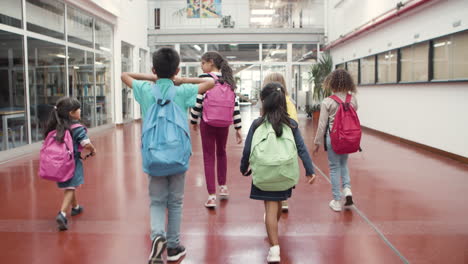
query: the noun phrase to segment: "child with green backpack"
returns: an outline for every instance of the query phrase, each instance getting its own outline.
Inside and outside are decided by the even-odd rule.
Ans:
[[[267,258],[267,262],[280,262],[280,250],[278,238],[278,224],[281,214],[281,202],[291,197],[293,188],[298,182],[300,173],[297,158],[299,154],[305,168],[309,184],[313,183],[316,178],[311,159],[298,127],[298,123],[289,117],[287,113],[286,99],[280,83],[273,82],[265,85],[261,92],[260,97],[262,101],[262,116],[253,122],[247,136],[241,161],[240,171],[245,176],[252,174],[252,182],[250,198],[256,200],[263,200],[265,207],[265,222],[269,240],[271,246]]]

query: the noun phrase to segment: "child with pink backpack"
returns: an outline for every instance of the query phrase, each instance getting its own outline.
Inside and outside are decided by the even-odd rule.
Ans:
[[[41,149],[40,155],[39,176],[44,179],[55,181],[60,189],[64,189],[64,196],[61,208],[56,218],[59,230],[64,231],[68,229],[67,210],[71,207],[71,216],[77,215],[83,212],[83,207],[79,205],[76,196],[75,191],[80,185],[84,183],[83,166],[81,155],[81,151],[85,149],[89,152],[86,157],[96,155],[96,150],[87,135],[87,130],[79,121],[81,117],[81,103],[76,99],[68,97],[63,97],[57,101],[56,105],[52,111],[44,133],[45,140]]]
[[[318,153],[320,145],[324,145],[328,157],[332,187],[333,198],[330,202],[329,205],[332,210],[338,212],[342,210],[342,198],[341,187],[345,198],[344,207],[352,206],[353,204],[349,171],[347,163],[349,154],[360,150],[361,130],[359,119],[356,113],[358,106],[357,100],[355,95],[356,91],[356,87],[350,74],[346,70],[338,69],[328,75],[324,82],[324,88],[333,91],[332,96],[325,98],[321,105],[320,115],[318,127],[314,142],[315,144],[314,154]]]
[[[228,199],[229,193],[226,183],[227,173],[227,162],[226,147],[230,124],[234,124],[236,140],[238,144],[242,144],[240,108],[234,92],[236,86],[231,67],[223,56],[216,52],[207,52],[202,56],[201,67],[205,74],[201,75],[202,78],[211,78],[215,79],[215,87],[211,90],[197,97],[197,101],[195,106],[191,111],[191,123],[195,131],[197,131],[198,121],[198,117],[201,116],[200,126],[206,183],[209,196],[205,204],[206,208],[216,208],[216,203],[215,160],[217,160],[217,176],[219,187],[219,192],[220,198]]]

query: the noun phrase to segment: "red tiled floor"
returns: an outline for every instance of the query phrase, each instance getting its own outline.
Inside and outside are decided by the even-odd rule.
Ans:
[[[149,215],[146,176],[142,173],[139,149],[140,124],[133,124],[106,131],[92,137],[99,151],[97,156],[85,161],[85,184],[78,192],[79,203],[85,206],[84,214],[71,219],[69,232],[57,232],[54,219],[61,202],[61,193],[53,183],[40,180],[36,177],[38,155],[33,155],[0,165],[0,263],[113,263],[146,263],[150,247],[149,234]],[[467,263],[468,229],[464,194],[468,192],[468,167],[449,160],[399,143],[392,142],[366,132],[363,143],[364,153],[353,155],[350,160],[354,196],[359,209],[411,263]],[[188,251],[187,257],[180,263],[190,264],[265,263],[268,246],[263,219],[263,203],[248,199],[251,179],[241,176],[238,171],[242,146],[235,145],[233,132],[228,143],[230,200],[221,202],[215,211],[206,210],[203,205],[207,196],[203,174],[202,155],[199,135],[193,134],[194,153],[187,176],[182,231],[182,240]],[[280,239],[283,264],[336,263],[403,263],[398,256],[356,210],[334,213],[327,206],[331,197],[330,184],[321,176],[315,186],[298,185],[290,202],[290,212],[282,217],[280,225]],[[303,119],[300,125],[307,143],[311,149],[314,133],[310,120]],[[328,172],[325,154],[321,154],[313,160],[322,171]],[[245,134],[251,118],[248,112],[243,112]]]

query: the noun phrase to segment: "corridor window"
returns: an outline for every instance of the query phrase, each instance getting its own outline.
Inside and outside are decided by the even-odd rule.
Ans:
[[[26,0],[26,12],[27,30],[60,39],[64,39],[65,26],[64,15],[65,11],[65,6],[62,2],[51,0]]]
[[[336,65],[336,69],[345,69],[345,63],[340,64]]]
[[[259,61],[259,44],[208,44],[208,51],[217,51],[227,59],[230,63],[234,61],[246,62],[253,61]]]
[[[371,84],[375,83],[375,56],[371,56],[361,59],[360,68],[361,68],[360,72],[361,76],[360,80],[362,85],[363,84]]]
[[[351,61],[346,63],[347,67],[347,70],[352,77],[355,84],[358,84],[359,82],[358,76],[359,72],[359,61],[357,60],[353,61]]]
[[[377,58],[378,62],[377,70],[378,76],[377,82],[380,83],[396,83],[397,81],[397,52],[398,51],[394,50],[393,51],[389,51],[381,54],[379,54]]]
[[[401,57],[400,61],[401,63],[401,82],[419,82],[428,81],[428,58],[429,46],[427,41],[423,43],[414,45],[404,48],[400,49]]]
[[[200,62],[203,54],[205,45],[203,44],[181,44],[180,47],[180,53],[181,61],[184,62]]]
[[[468,79],[468,32],[464,32],[447,37],[440,38],[433,41],[433,65],[434,73],[433,80],[445,80]]]

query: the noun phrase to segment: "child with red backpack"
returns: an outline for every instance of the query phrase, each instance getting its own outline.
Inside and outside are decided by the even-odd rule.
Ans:
[[[326,98],[322,101],[318,128],[314,142],[315,144],[314,155],[318,153],[320,145],[324,145],[327,152],[330,170],[330,175],[332,186],[333,200],[330,201],[329,205],[332,210],[337,212],[342,210],[341,195],[341,186],[346,200],[343,206],[347,207],[353,205],[349,171],[347,163],[348,159],[348,154],[356,152],[360,149],[361,129],[358,117],[356,113],[358,106],[357,100],[355,96],[356,88],[351,76],[346,70],[338,69],[331,73],[324,81],[324,88],[329,89],[333,92],[332,96]]]
[[[202,115],[200,126],[204,163],[205,174],[207,189],[209,196],[205,204],[206,208],[216,208],[215,158],[217,161],[217,176],[219,187],[219,192],[220,198],[227,199],[229,194],[226,183],[227,173],[227,162],[226,147],[230,124],[234,124],[236,140],[238,144],[242,144],[241,125],[241,118],[239,105],[234,92],[236,86],[231,67],[223,56],[216,52],[206,52],[202,57],[201,68],[205,74],[201,75],[202,78],[214,78],[216,83],[213,89],[197,97],[197,102],[195,106],[191,111],[191,123],[195,131],[197,131],[198,116]]]
[[[308,183],[312,184],[316,178],[311,158],[299,130],[297,122],[290,118],[287,112],[286,98],[280,83],[273,82],[265,85],[260,94],[262,105],[262,116],[253,122],[248,133],[243,151],[240,168],[241,173],[245,176],[252,174],[251,199],[264,201],[265,211],[265,223],[270,244],[270,248],[267,258],[267,262],[280,262],[280,251],[278,235],[278,224],[281,214],[281,202],[291,197],[293,188],[298,182],[300,174],[298,162],[298,154],[301,159],[305,168]]]
[[[95,155],[96,151],[87,134],[86,128],[79,123],[81,116],[80,102],[76,99],[68,97],[63,97],[57,101],[56,105],[52,111],[44,133],[45,139],[44,143],[41,149],[40,160],[39,176],[45,179],[56,181],[59,188],[64,189],[64,197],[60,211],[56,217],[56,221],[60,231],[64,231],[68,229],[68,221],[66,215],[67,210],[71,207],[71,217],[82,213],[83,207],[79,205],[76,197],[75,190],[84,182],[83,165],[81,155],[81,150],[85,149],[90,152],[86,157]]]

